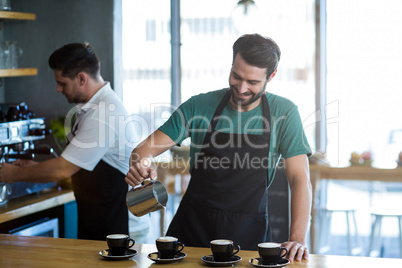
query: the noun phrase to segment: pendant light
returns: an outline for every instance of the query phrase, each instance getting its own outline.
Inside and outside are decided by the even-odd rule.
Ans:
[[[253,0],[240,0],[235,7],[232,12],[231,17],[232,22],[235,29],[238,34],[252,33],[256,32],[258,20],[258,16],[259,14],[258,9]]]

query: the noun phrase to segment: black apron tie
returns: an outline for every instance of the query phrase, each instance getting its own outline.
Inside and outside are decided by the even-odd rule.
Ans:
[[[72,176],[72,184],[75,197],[77,203],[78,217],[78,239],[100,240],[105,241],[107,235],[116,233],[119,234],[129,234],[128,221],[128,210],[125,202],[128,186],[124,180],[125,174],[101,160],[94,169],[93,171],[89,171],[82,169]]]

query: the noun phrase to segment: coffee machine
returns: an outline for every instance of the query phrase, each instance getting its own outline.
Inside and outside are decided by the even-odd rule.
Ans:
[[[29,110],[25,103],[21,103],[16,105],[4,104],[0,104],[0,163],[11,163],[18,159],[28,159],[33,160],[37,154],[45,154],[57,156],[53,149],[49,145],[38,142],[44,139],[50,132],[46,127],[44,118],[36,118],[33,112]],[[0,205],[5,203],[9,200],[15,198],[31,194],[38,193],[42,190],[58,186],[56,182],[46,183],[29,183],[23,182],[9,183],[5,183],[0,180]],[[2,112],[7,110],[7,113]]]

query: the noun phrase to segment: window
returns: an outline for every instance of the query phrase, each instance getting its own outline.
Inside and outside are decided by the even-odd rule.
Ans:
[[[374,161],[373,165],[383,167],[395,167],[398,154],[402,149],[402,141],[396,137],[402,133],[402,106],[400,102],[402,95],[402,82],[398,75],[402,72],[402,38],[399,34],[402,30],[402,17],[399,13],[402,9],[402,1],[396,0],[389,0],[385,2],[380,0],[327,0],[327,64],[328,68],[327,85],[327,104],[332,115],[332,120],[336,124],[328,124],[328,146],[327,153],[331,164],[335,166],[344,166],[349,165],[350,154],[354,151],[361,153],[365,151],[372,151]]]
[[[158,114],[151,110],[159,103],[169,104],[171,95],[170,67],[171,61],[170,32],[170,1],[162,0],[123,0],[123,58],[124,70],[123,101],[129,112],[142,115],[146,118],[154,118],[156,123],[148,130],[151,131],[167,118],[169,114],[162,108]],[[233,25],[231,14],[238,0],[187,0],[181,2],[181,96],[183,101],[196,94],[228,87],[228,79],[232,61],[232,45],[241,34]],[[289,98],[298,105],[302,120],[308,120],[315,111],[314,61],[315,49],[314,24],[314,0],[255,0],[259,13],[256,32],[274,39],[281,48],[282,56],[277,75],[267,86],[267,91]],[[306,124],[306,132],[311,146],[314,145],[315,126]]]
[[[171,50],[170,45],[170,1],[162,0],[150,0],[146,1],[132,0],[122,0],[123,8],[122,7],[123,16],[123,46],[122,50],[123,56],[123,103],[130,114],[135,114],[136,129],[143,138],[161,124],[166,117],[166,110],[170,103],[171,88],[170,77]],[[153,111],[157,116],[153,116]]]

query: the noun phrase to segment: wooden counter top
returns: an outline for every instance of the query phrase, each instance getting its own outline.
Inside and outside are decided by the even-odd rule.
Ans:
[[[137,244],[132,248],[138,251],[137,255],[128,260],[110,261],[99,255],[99,252],[107,247],[106,242],[85,240],[55,238],[35,237],[28,237],[12,235],[0,234],[0,249],[1,253],[0,262],[0,267],[41,267],[39,268],[54,267],[134,267],[138,268],[153,267],[162,267],[166,268],[181,267],[207,267],[201,259],[203,256],[211,254],[210,248],[185,247],[183,252],[187,254],[186,258],[179,262],[168,264],[158,265],[147,258],[148,254],[156,251],[156,246],[147,244]],[[371,268],[386,267],[402,267],[402,259],[391,259],[359,257],[310,255],[310,261],[293,262],[286,266],[290,268],[295,267],[306,267],[321,268],[340,267],[344,268],[353,267]],[[249,260],[258,256],[257,251],[248,251],[242,250],[237,254],[243,258],[234,267],[254,267],[249,264]]]
[[[14,219],[28,215],[64,204],[69,202],[75,200],[74,196],[73,191],[69,189],[67,190],[50,189],[40,192],[40,194],[35,194],[22,197],[10,200],[7,203],[0,205],[0,223],[6,222]]]
[[[401,167],[389,169],[377,168],[369,166],[360,166],[338,167],[333,167],[322,165],[310,165],[310,171],[312,179],[334,179],[349,180],[382,181],[398,182],[402,182],[402,169]]]

